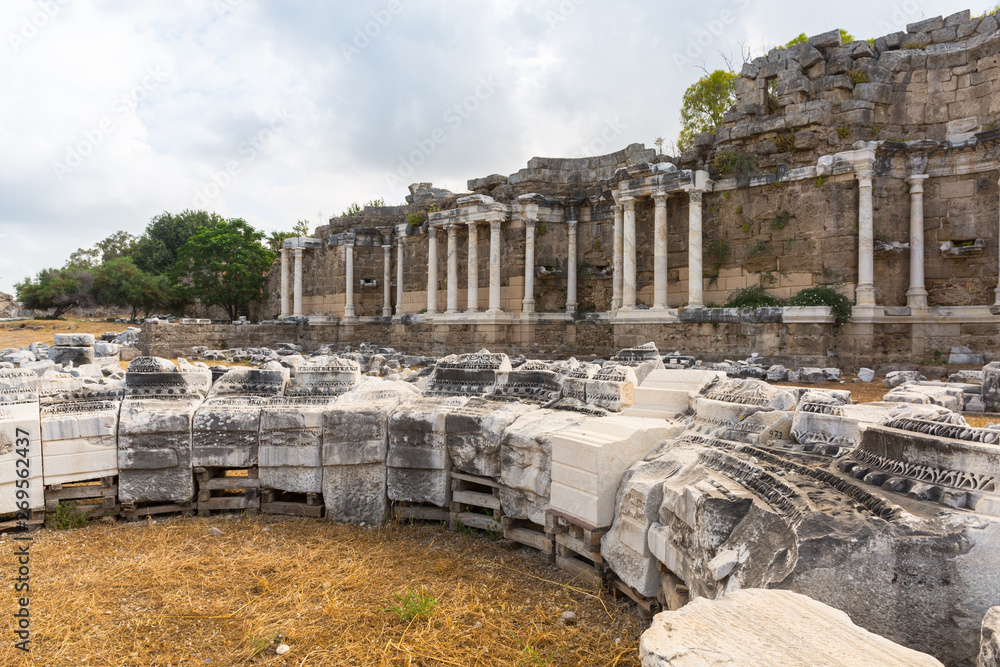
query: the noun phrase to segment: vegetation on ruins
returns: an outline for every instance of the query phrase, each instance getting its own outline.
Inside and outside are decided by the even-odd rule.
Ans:
[[[781,48],[788,48],[803,43],[807,43],[809,38],[805,33],[801,33],[801,34],[792,39]],[[846,44],[857,40],[855,38],[851,33],[843,29],[839,29],[842,43]]]
[[[732,71],[717,70],[704,76],[686,90],[683,97],[681,116],[682,127],[677,144],[678,150],[685,151],[692,147],[695,136],[704,132],[712,131],[721,124],[723,115],[732,107],[736,100],[735,85],[738,75]]]
[[[369,200],[367,203],[361,204],[354,202],[350,205],[341,213],[340,217],[354,217],[362,214],[365,207],[373,207],[377,208],[386,206],[384,199],[379,198],[377,199]]]
[[[851,302],[847,297],[829,287],[820,286],[804,289],[786,301],[785,306],[827,306],[831,308],[837,324],[842,324],[850,320],[852,309]]]
[[[719,152],[714,158],[713,166],[720,177],[735,176],[740,185],[747,185],[752,175],[757,172],[758,155],[733,149],[727,149]]]
[[[240,314],[247,313],[251,302],[262,299],[267,274],[277,255],[262,244],[264,234],[241,219],[218,220],[213,226],[201,229],[180,248],[175,273],[204,306],[215,305],[224,308],[231,319],[236,319]]]
[[[311,226],[309,222],[305,220],[298,220],[291,231],[283,232],[273,231],[267,239],[268,248],[273,252],[278,253],[282,249],[284,241],[289,238],[302,237],[310,236],[311,232]]]
[[[423,225],[423,223],[427,221],[427,216],[422,213],[409,213],[406,218],[408,225],[411,227],[419,227]]]
[[[781,306],[780,300],[768,294],[765,287],[761,284],[751,286],[736,290],[730,293],[724,306],[727,308],[757,308]]]

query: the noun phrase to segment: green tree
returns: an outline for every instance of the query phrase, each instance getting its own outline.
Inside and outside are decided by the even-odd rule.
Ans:
[[[271,232],[266,242],[269,249],[273,252],[277,253],[282,249],[284,241],[289,238],[311,236],[311,226],[309,222],[305,220],[300,220],[294,225],[292,232]]]
[[[700,79],[685,91],[681,111],[681,121],[682,127],[677,144],[678,149],[682,151],[687,150],[693,146],[694,137],[700,133],[712,131],[722,123],[722,116],[735,104],[735,83],[738,77],[734,72],[723,70],[716,70]]]
[[[62,269],[43,269],[35,279],[27,278],[23,281],[15,284],[17,299],[24,307],[34,309],[54,309],[51,318],[59,318],[72,307],[92,305],[94,301],[93,293],[94,275],[90,271],[80,268],[66,268]]]
[[[94,293],[98,303],[126,307],[131,310],[130,320],[135,320],[137,314],[140,309],[145,311],[147,315],[154,309],[160,307],[165,301],[161,286],[153,275],[138,269],[130,257],[119,257],[103,263],[96,271],[94,282]]]
[[[72,253],[64,268],[76,268],[93,269],[99,265],[120,257],[126,257],[131,255],[138,240],[135,236],[123,230],[119,230],[89,248],[81,248]]]
[[[146,272],[156,275],[168,273],[173,269],[177,261],[180,248],[201,229],[210,227],[224,220],[221,216],[203,211],[186,210],[176,215],[165,212],[151,219],[144,233],[136,243],[132,256],[137,267]]]
[[[262,298],[266,276],[274,261],[276,254],[262,244],[263,234],[241,219],[219,220],[213,226],[204,228],[192,236],[180,249],[175,273],[189,286],[191,293],[205,305],[217,305],[223,307],[232,319],[247,311],[251,302]]]

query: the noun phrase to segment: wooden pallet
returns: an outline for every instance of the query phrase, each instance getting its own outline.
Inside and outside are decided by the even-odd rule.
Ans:
[[[450,505],[449,527],[453,530],[461,525],[493,532],[502,532],[502,514],[499,493],[499,483],[491,478],[460,473],[453,470],[451,474],[452,501]]]
[[[16,514],[12,515],[0,520],[0,532],[32,532],[45,523],[45,509],[35,509],[30,511],[30,518],[26,521],[22,521],[16,518]]]
[[[120,515],[121,509],[117,502],[118,489],[116,476],[106,476],[99,479],[62,484],[54,484],[46,486],[44,491],[46,516],[46,524],[51,526],[51,522],[61,503],[75,503],[76,514],[85,515],[88,519],[106,517],[116,517]]]
[[[179,514],[185,518],[194,516],[197,509],[197,505],[195,501],[188,501],[188,502],[168,504],[144,503],[123,503],[121,506],[121,513],[127,521],[134,522],[150,516],[168,514]]]
[[[678,577],[662,563],[658,563],[660,574],[660,584],[657,597],[663,609],[674,611],[686,605],[690,600],[690,592],[685,582]]]
[[[631,600],[636,604],[640,617],[647,621],[651,620],[656,614],[663,610],[663,606],[659,600],[655,598],[649,598],[641,595],[633,588],[629,586],[616,576],[612,574],[608,578],[608,587],[614,597],[617,599],[619,595],[623,595]]]
[[[261,489],[260,494],[260,511],[265,514],[270,514],[319,518],[323,516],[325,508],[321,493],[302,493],[288,492],[272,489]]]
[[[546,532],[553,535],[555,539],[555,562],[557,566],[578,578],[593,584],[600,585],[606,577],[608,569],[600,552],[601,538],[610,528],[599,528],[582,524],[577,520],[561,514],[550,509],[546,514]]]
[[[404,502],[397,502],[393,504],[392,515],[396,520],[401,522],[414,521],[428,521],[438,523],[449,523],[451,514],[450,509],[427,504]]]
[[[217,468],[199,468],[194,469],[197,492],[197,508],[200,514],[206,515],[216,511],[257,511],[261,508],[260,487],[257,468],[241,468],[237,469]]]
[[[547,532],[544,527],[527,520],[502,517],[501,521],[504,538],[538,550],[546,560],[553,562],[555,554],[555,536]]]

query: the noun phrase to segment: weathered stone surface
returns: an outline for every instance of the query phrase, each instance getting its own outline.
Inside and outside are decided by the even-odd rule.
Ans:
[[[151,357],[140,357],[130,363],[126,373],[125,394],[120,413],[118,439],[119,497],[122,503],[158,502],[163,503],[189,502],[195,497],[191,454],[193,414],[204,398],[202,392],[207,389],[205,374],[199,368],[194,372],[183,372],[169,360]]]
[[[634,396],[634,390],[638,382],[633,368],[623,365],[605,366],[586,382],[586,403],[613,412],[619,412],[633,404]]]
[[[1000,667],[1000,607],[993,607],[986,613],[982,625],[980,652],[976,663],[977,667]]]
[[[987,411],[992,412],[996,412],[1000,411],[1000,362],[992,362],[983,367],[982,388],[982,399]]]
[[[530,520],[539,525],[545,525],[545,513],[550,505],[551,467],[551,434],[577,426],[586,418],[582,413],[559,410],[540,409],[520,416],[504,430],[500,451],[500,500],[504,515],[513,518]]]
[[[855,667],[943,667],[941,663],[929,655],[908,649],[855,625],[847,614],[802,595],[789,591],[750,589],[736,592],[717,600],[699,599],[678,610],[658,614],[640,639],[640,657],[643,667],[709,667],[727,665],[746,667],[798,667],[808,665]]]
[[[875,377],[875,371],[871,369],[867,368],[861,368],[858,372],[858,378],[863,382],[872,382]]]
[[[16,512],[25,506],[18,507],[17,484],[19,480],[27,480],[27,509],[36,509],[44,507],[43,467],[39,420],[38,378],[34,373],[24,370],[0,370],[0,514]]]
[[[501,471],[500,449],[504,431],[519,417],[538,408],[533,405],[523,403],[501,402],[479,398],[471,398],[466,404],[449,412],[445,418],[446,441],[450,458],[455,469],[469,474],[486,477],[499,478]]]
[[[56,364],[67,365],[72,364],[76,366],[93,363],[94,359],[94,349],[91,345],[87,347],[50,347],[48,353],[48,359]]]
[[[53,336],[55,346],[62,347],[94,347],[96,340],[94,334],[73,333],[55,333]]]
[[[909,383],[894,388],[885,394],[883,401],[893,403],[906,403],[939,405],[955,412],[963,412],[965,391],[960,387],[952,388],[945,386],[928,386],[923,384]]]
[[[46,485],[94,479],[118,474],[118,427],[120,408],[124,393],[124,383],[120,381],[87,381],[83,378],[65,374],[51,373],[41,378],[39,385],[44,480]]]
[[[726,377],[725,372],[694,369],[671,368],[662,370],[653,370],[633,392],[633,405],[623,411],[627,416],[646,417],[657,417],[673,419],[690,409],[692,398],[713,384],[724,381]]]
[[[431,504],[442,507],[450,503],[450,463],[446,438],[445,419],[450,411],[463,407],[471,398],[461,396],[425,396],[405,402],[388,420],[389,435],[387,461],[387,491],[389,500]]]
[[[384,522],[388,511],[386,484],[386,460],[388,448],[388,419],[401,403],[418,395],[417,389],[408,383],[389,381],[373,381],[365,383],[340,397],[325,413],[323,430],[323,490],[327,518],[336,521],[379,525]]]

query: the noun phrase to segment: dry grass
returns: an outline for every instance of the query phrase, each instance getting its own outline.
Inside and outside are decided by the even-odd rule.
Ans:
[[[480,537],[453,533],[434,526],[394,526],[376,530],[335,524],[319,520],[246,517],[230,520],[214,517],[131,524],[92,523],[88,528],[63,532],[38,531],[31,554],[33,644],[30,662],[19,656],[10,641],[0,642],[1,664],[66,665],[396,665],[409,667],[447,665],[637,665],[637,638],[644,628],[629,605],[616,603],[535,557]],[[408,592],[424,591],[436,601],[431,613],[407,620],[392,610]],[[6,578],[14,570],[10,535],[0,540],[0,566]],[[559,623],[562,611],[575,611],[580,623],[570,626]],[[15,610],[13,587],[5,585],[4,610]],[[292,649],[281,658],[274,651],[280,642]],[[211,535],[212,525],[224,530],[224,536]]]
[[[41,342],[50,345],[54,343],[53,335],[57,333],[90,333],[99,336],[108,331],[124,332],[129,325],[114,322],[82,320],[25,320],[0,324],[0,349],[9,347],[13,348],[26,347],[34,342]]]

